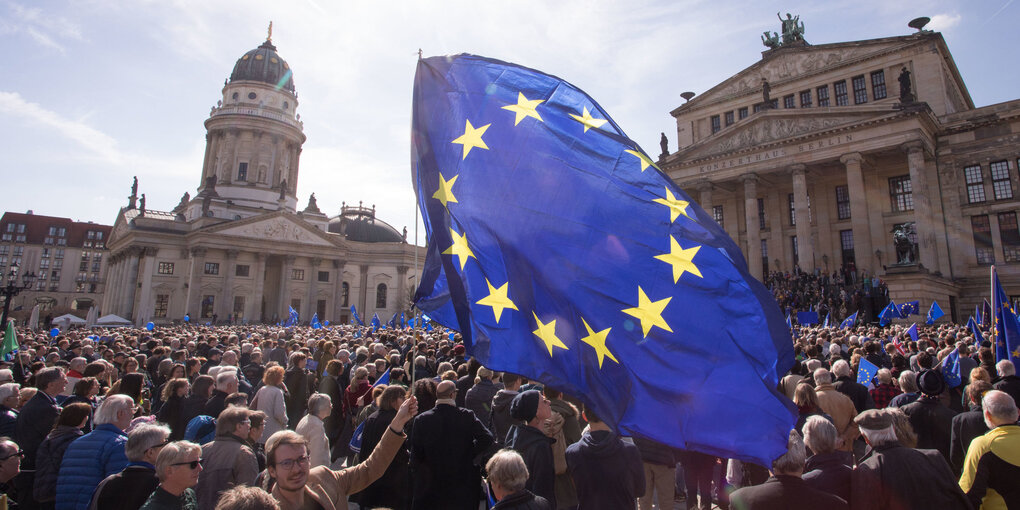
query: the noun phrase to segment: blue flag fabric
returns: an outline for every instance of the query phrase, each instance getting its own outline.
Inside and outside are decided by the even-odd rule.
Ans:
[[[987,299],[983,299],[981,310],[981,314],[980,325],[985,326],[992,324],[993,320],[992,316],[992,312],[993,308]],[[1008,307],[1009,302],[1007,298],[1004,302]],[[997,279],[997,272],[992,269],[995,274],[996,281]]]
[[[391,318],[387,323],[387,328],[391,329],[395,329],[397,328],[397,324],[398,314],[395,312]]]
[[[974,315],[976,322],[978,326],[984,325],[982,323],[982,314],[981,305],[979,305],[981,304],[975,305],[975,310]]]
[[[900,313],[898,308],[894,301],[890,301],[882,311],[879,316],[880,320],[880,326],[886,326],[890,324],[892,319],[900,317]]]
[[[974,336],[976,345],[980,345],[984,340],[983,336],[973,316],[971,316],[968,321],[967,325],[970,330]]]
[[[354,304],[350,308],[352,315],[352,321],[351,319],[352,325],[355,321],[359,325],[364,326],[365,324],[359,315]]]
[[[285,327],[289,327],[297,325],[299,316],[297,311],[293,307],[289,307],[289,315],[287,319],[284,324]]]
[[[349,443],[349,447],[352,452],[356,453],[360,453],[363,441],[363,437],[364,427],[367,420],[357,426],[355,430]]]
[[[945,314],[936,301],[933,300],[932,304],[928,312],[927,317],[926,324],[931,325],[940,318],[944,316]]]
[[[840,329],[846,329],[852,327],[855,323],[857,319],[858,312],[856,312],[846,318],[840,325]]]
[[[399,328],[403,330],[406,326],[405,313],[401,311],[399,321]]]
[[[915,343],[918,339],[918,333],[917,324],[915,323],[911,325],[911,326],[907,331],[907,332]]]
[[[914,300],[916,301],[906,302],[900,306],[900,318],[906,318],[910,315],[919,315],[920,304],[919,300]]]
[[[412,148],[413,177],[428,239],[426,262],[414,302],[435,321],[462,334],[469,353],[491,369],[521,374],[577,396],[622,434],[642,436],[677,447],[768,465],[783,452],[797,412],[775,389],[779,378],[794,362],[791,338],[772,294],[749,274],[741,251],[711,217],[670,181],[593,99],[569,83],[531,69],[471,55],[420,59],[415,79]]]
[[[370,323],[373,328],[373,331],[377,331],[381,327],[381,323],[377,313],[374,313]]]
[[[375,387],[381,385],[388,385],[390,381],[390,370],[392,369],[387,369],[376,381],[372,386]]]
[[[871,385],[874,378],[877,374],[879,367],[864,358],[860,358],[857,376],[857,383],[864,385]]]
[[[962,383],[961,367],[959,361],[959,354],[958,349],[954,349],[942,362],[941,368],[941,372],[949,388],[954,388],[960,386]]]
[[[992,286],[993,291],[992,295],[993,301],[991,306],[993,311],[990,338],[995,348],[997,361],[1006,360],[1012,360],[1016,365],[1020,360],[1020,321],[1010,307],[1010,302],[998,278],[996,269],[993,265],[991,272]]]
[[[813,311],[806,312],[797,312],[797,318],[799,325],[809,325],[818,324],[819,320],[818,313]]]
[[[828,312],[824,321],[823,327],[827,328],[830,327],[831,312],[832,311]]]
[[[316,311],[313,315],[310,325],[313,329],[320,329],[322,326],[320,322]]]

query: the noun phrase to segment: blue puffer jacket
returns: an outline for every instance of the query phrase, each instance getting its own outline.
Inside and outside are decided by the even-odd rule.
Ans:
[[[71,443],[64,455],[58,476],[56,510],[83,510],[87,509],[95,489],[100,482],[108,476],[122,471],[128,464],[125,448],[128,437],[123,431],[111,424],[96,425],[96,429]]]

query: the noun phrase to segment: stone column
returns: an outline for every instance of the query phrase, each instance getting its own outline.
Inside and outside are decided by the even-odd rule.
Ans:
[[[842,156],[840,160],[845,166],[851,212],[851,225],[853,233],[855,266],[859,272],[865,271],[869,274],[875,274],[874,258],[869,225],[866,190],[863,177],[862,168],[863,157],[860,153],[854,152]]]
[[[394,301],[395,305],[394,311],[398,313],[404,310],[407,305],[407,294],[406,289],[407,273],[410,267],[406,266],[397,266],[397,273],[398,282],[397,287],[397,295]]]
[[[928,192],[926,159],[924,145],[920,140],[904,144],[902,148],[907,154],[908,163],[912,187],[915,226],[917,234],[919,258],[924,268],[931,272],[939,271],[934,218],[932,216],[931,200]]]
[[[118,288],[117,275],[119,268],[119,262],[116,256],[112,254],[108,257],[107,264],[107,269],[106,284],[104,290],[103,299],[100,310],[104,313],[117,313],[115,312],[110,312],[113,306],[116,292]]]
[[[754,278],[763,279],[762,271],[760,241],[760,233],[757,200],[757,190],[758,176],[752,172],[740,177],[744,184],[745,206],[745,213],[747,248],[746,254],[749,272]]]
[[[213,164],[212,141],[214,138],[211,132],[207,132],[205,137],[206,141],[206,148],[204,157],[202,186],[204,184],[205,178],[211,173],[215,173],[215,169]]]
[[[798,253],[801,270],[810,273],[815,269],[816,265],[814,258],[814,248],[811,231],[808,202],[808,193],[806,179],[806,165],[798,164],[790,167],[792,175],[797,238],[798,238]]]
[[[265,281],[265,271],[266,257],[264,254],[256,252],[255,257],[254,303],[251,304],[252,308],[251,316],[256,321],[263,321],[267,319],[262,316],[262,305],[264,293]]]
[[[308,289],[307,300],[308,304],[307,308],[308,312],[306,316],[307,320],[311,320],[312,315],[317,312],[317,304],[316,302],[317,294],[318,269],[321,264],[322,258],[311,258],[310,262],[311,268],[309,272]],[[324,317],[319,317],[320,324],[324,319]]]
[[[201,319],[201,311],[200,307],[201,299],[201,281],[207,249],[202,247],[195,247],[190,249],[190,264],[188,280],[188,289],[185,313],[190,314],[193,321],[197,321]]]
[[[227,175],[234,175],[234,170],[238,168],[238,152],[240,144],[240,140],[242,133],[238,130],[233,130],[231,133],[231,155],[229,160],[227,163],[228,166]],[[249,164],[249,172],[253,172],[251,167]],[[257,168],[253,171],[257,172]]]
[[[335,276],[332,281],[331,290],[332,313],[329,319],[334,322],[339,320],[341,309],[341,305],[342,277],[344,265],[342,261],[335,259],[332,262],[332,267],[334,268]]]
[[[358,307],[363,320],[367,321],[371,316],[366,317],[367,311],[368,280],[368,275],[369,265],[359,265],[360,273],[360,278],[359,282],[361,289],[360,298]]]
[[[137,247],[132,247],[129,252],[127,282],[122,309],[126,314],[122,317],[126,319],[131,319],[134,312],[135,299],[138,288],[139,265],[141,254],[141,249]]]
[[[290,300],[290,296],[288,288],[292,275],[293,266],[297,256],[288,255],[283,257],[283,261],[281,273],[280,290],[278,305],[279,317],[285,322],[289,316]]]
[[[699,204],[709,215],[711,217],[713,213],[712,209],[713,209],[712,197],[713,185],[711,182],[706,181],[698,184],[696,188],[699,193]]]
[[[233,289],[233,285],[235,274],[236,261],[239,254],[239,250],[230,249],[226,251],[226,263],[224,268],[225,272],[223,281],[222,304],[217,307],[219,317],[226,321],[233,312],[233,300],[234,296]]]
[[[155,265],[155,261],[158,249],[154,247],[147,247],[142,250],[142,255],[145,260],[140,274],[141,278],[141,283],[138,314],[136,314],[135,322],[136,326],[144,326],[150,319],[153,313],[154,299],[152,292],[152,281],[153,275],[156,269]]]

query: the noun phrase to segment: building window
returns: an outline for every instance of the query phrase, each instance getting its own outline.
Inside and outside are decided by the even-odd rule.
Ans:
[[[19,246],[15,246],[13,249],[13,255],[19,257],[23,256],[24,251],[24,247]]]
[[[99,272],[101,267],[101,263],[99,262],[93,262],[92,267],[92,272]]]
[[[721,226],[723,225],[723,206],[719,205],[713,207],[712,212],[714,221]]]
[[[876,101],[887,97],[887,93],[883,70],[879,70],[871,73],[872,92],[873,98]]]
[[[759,228],[764,230],[766,227],[765,203],[763,198],[758,198],[757,201],[758,206]]]
[[[292,279],[295,280],[304,280],[304,270],[302,269],[292,269]]]
[[[1018,230],[1017,217],[1014,211],[998,213],[998,220],[1004,258],[1005,263],[1020,262],[1020,230]]]
[[[793,265],[798,267],[799,263],[799,258],[798,241],[797,236],[792,236],[791,241],[793,260]]]
[[[350,287],[347,282],[343,282],[341,289],[341,300],[342,304],[341,306],[345,307],[349,306],[349,301]]]
[[[979,165],[964,167],[965,179],[967,187],[968,203],[977,203],[984,202],[986,199],[981,166]]]
[[[833,84],[834,89],[836,106],[848,106],[848,100],[847,85],[845,80],[843,80]]]
[[[847,186],[836,186],[837,216],[839,220],[851,219],[851,211],[849,195]]]
[[[909,175],[890,178],[889,185],[892,208],[892,212],[901,212],[912,211],[914,207],[912,195],[912,185]]]
[[[219,263],[215,262],[206,262],[204,266],[204,274],[209,275],[219,275]]]
[[[763,108],[763,104],[765,103],[758,103],[753,105],[753,112],[756,113],[760,112]]]
[[[990,170],[993,186],[993,192],[995,200],[1012,199],[1013,195],[1009,170],[1007,161],[1004,160],[990,163]]]
[[[319,282],[329,282],[329,278],[330,274],[329,271],[318,271],[317,280]]]
[[[65,250],[62,248],[56,248],[54,254],[54,258],[57,259],[63,259]]]
[[[234,321],[238,320],[244,316],[245,296],[239,296],[234,297],[233,309]]]
[[[15,236],[15,242],[20,243],[25,243],[26,241],[26,235],[22,234],[19,234]],[[66,241],[63,239],[59,240],[62,241]],[[66,242],[64,243],[59,243],[62,244],[66,244]]]
[[[748,108],[746,107],[742,107],[737,110],[738,118],[739,119],[744,119],[748,117]]]
[[[170,262],[159,262],[158,265],[157,273],[161,275],[172,275],[174,272],[174,263]]]
[[[783,97],[783,102],[784,108],[789,109],[795,108],[795,96],[792,94]]]
[[[79,267],[79,271],[87,271],[88,264],[87,260],[84,260],[80,262]]]
[[[820,107],[826,107],[830,106],[829,93],[829,89],[827,85],[817,87],[816,91],[817,95],[818,105]]]
[[[729,112],[725,112],[724,116],[725,126],[729,126],[735,123],[734,116],[734,112],[732,111],[727,111]]]
[[[240,277],[248,277],[250,270],[250,265],[239,265],[241,264],[235,266],[235,276]]]
[[[169,294],[158,294],[156,297],[154,309],[154,318],[165,318],[168,316]]]
[[[53,262],[53,268],[59,269],[62,268],[63,259],[55,259]]]
[[[713,134],[721,130],[720,119],[720,115],[714,115],[710,117],[711,131]]]
[[[386,308],[387,296],[387,288],[386,284],[381,283],[377,286],[376,303],[376,308]]]
[[[760,239],[760,248],[762,261],[762,265],[763,275],[768,274],[768,245],[766,239]]]
[[[62,246],[66,246],[67,242],[66,238],[58,238],[57,241],[57,245]],[[22,238],[20,242],[24,242],[23,236],[18,236]]]
[[[854,95],[854,100],[855,104],[862,104],[867,103],[868,99],[867,94],[867,84],[864,75],[860,75],[852,78],[852,83]]]
[[[0,241],[7,242],[9,242],[13,240],[13,235],[9,233],[3,233],[0,237]]]
[[[39,263],[39,269],[41,270],[45,270],[49,269],[49,259],[41,259]]]
[[[843,265],[845,269],[850,263],[855,261],[853,231],[849,229],[847,230],[842,230],[839,232],[840,236],[841,250]]]
[[[810,108],[812,105],[812,99],[811,90],[807,90],[799,92],[800,100],[800,104],[801,108]]]
[[[983,265],[989,265],[994,264],[994,254],[988,215],[971,216],[976,258],[978,264]]]
[[[796,213],[794,193],[788,194],[789,214],[789,222],[791,226],[796,226]]]
[[[51,273],[51,281],[59,281],[61,273],[60,270],[52,270]]]
[[[215,301],[215,295],[204,295],[201,302],[200,315],[201,318],[212,318],[214,313]]]
[[[769,104],[770,105],[770,109],[778,109],[779,104],[779,100],[777,97],[776,99],[772,99]]]
[[[238,181],[246,181],[247,177],[248,163],[246,162],[240,162],[239,164],[237,178]]]

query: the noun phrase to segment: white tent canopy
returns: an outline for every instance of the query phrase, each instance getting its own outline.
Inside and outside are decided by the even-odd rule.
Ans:
[[[128,320],[114,314],[109,314],[99,318],[96,322],[96,325],[101,326],[107,327],[126,326],[131,326],[132,323]]]
[[[53,324],[63,323],[67,323],[70,325],[85,325],[86,321],[72,314],[66,314],[52,319]]]

